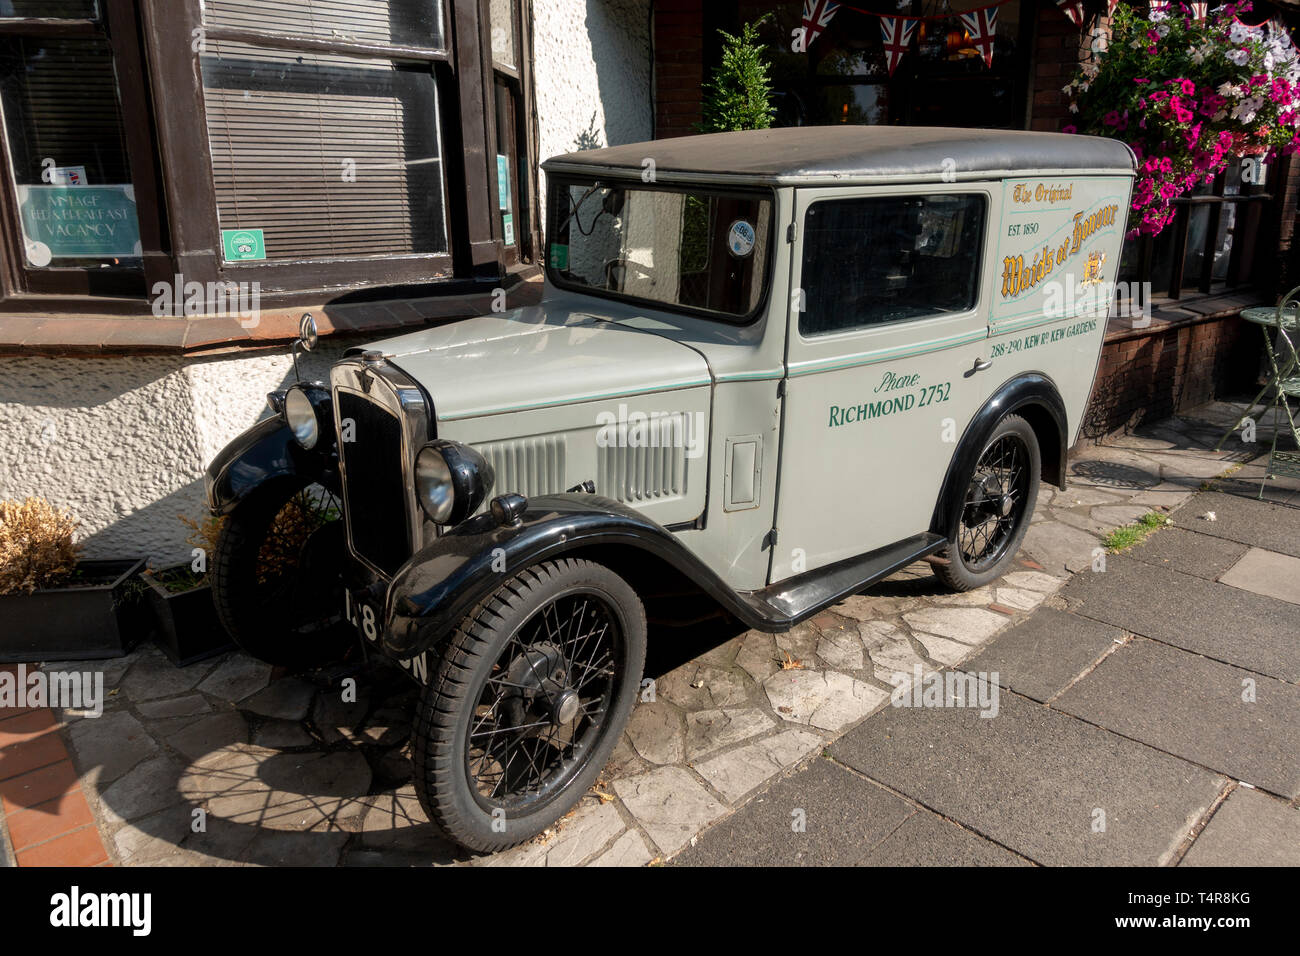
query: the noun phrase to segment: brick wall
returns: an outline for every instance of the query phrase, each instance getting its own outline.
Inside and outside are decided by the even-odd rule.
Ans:
[[[701,120],[701,94],[704,77],[704,16],[703,5],[693,0],[658,0],[655,5],[654,34],[656,139],[689,135],[695,132],[694,125]]]
[[[1095,441],[1115,431],[1126,430],[1170,416],[1212,400],[1249,391],[1256,380],[1261,347],[1258,329],[1235,315],[1201,322],[1156,326],[1149,330],[1108,334],[1079,442]]]
[[[1029,111],[1029,130],[1056,132],[1073,122],[1068,107],[1068,99],[1061,90],[1073,76],[1088,48],[1088,37],[1053,3],[1043,3],[1039,5],[1033,61],[1033,72]],[[1097,21],[1100,27],[1108,29],[1110,18],[1102,17]]]

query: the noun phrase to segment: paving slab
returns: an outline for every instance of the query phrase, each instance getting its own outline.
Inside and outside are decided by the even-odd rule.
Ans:
[[[1247,550],[1246,545],[1175,526],[1162,528],[1150,536],[1140,545],[1125,553],[1136,560],[1182,572],[1197,577],[1214,580],[1231,567]],[[1187,517],[1188,522],[1194,525],[1201,523]]]
[[[1224,781],[1216,774],[1021,698],[1005,695],[997,718],[984,720],[974,708],[888,708],[831,745],[832,758],[1036,862],[1051,865],[1159,865],[1169,859],[1191,825],[1212,804]],[[1096,832],[1097,810],[1104,812],[1105,831]]]
[[[931,812],[921,810],[911,816],[864,857],[861,862],[869,866],[918,867],[1008,867],[1031,866],[1029,862],[1004,848]]]
[[[122,776],[142,761],[158,753],[158,747],[137,719],[126,712],[106,714],[99,718],[82,720],[70,725],[68,732],[71,750],[80,773],[95,780],[97,786],[103,787]]]
[[[1219,578],[1221,583],[1295,604],[1300,604],[1300,559],[1284,554],[1257,548],[1250,548],[1230,569]]]
[[[102,791],[99,797],[101,808],[109,823],[123,822],[140,818],[184,801],[176,787],[184,768],[181,763],[165,755],[145,760]]]
[[[971,673],[998,674],[997,685],[1045,703],[1096,661],[1125,632],[1109,625],[1052,608],[1040,608],[1034,614],[1004,633],[961,667]]]
[[[823,739],[818,735],[804,730],[791,730],[694,764],[695,768],[728,802],[734,803],[746,794],[782,771],[798,763],[823,745]]]
[[[1300,696],[1300,688],[1149,640],[1135,639],[1108,656],[1099,666],[1054,702],[1057,709],[1239,779],[1293,798],[1300,793]],[[1254,695],[1254,702],[1242,701],[1247,689]]]
[[[1180,513],[1190,515],[1182,522],[1200,533],[1300,557],[1300,508],[1218,492],[1206,492],[1196,496]],[[1209,512],[1215,513],[1215,521],[1200,520],[1199,516]]]
[[[726,813],[727,808],[715,799],[688,770],[678,767],[661,767],[647,773],[615,781],[614,789],[632,815],[664,854],[673,854],[688,842],[698,831]]]
[[[1031,558],[1051,574],[1059,574],[1087,567],[1091,561],[1092,552],[1100,546],[1100,539],[1093,535],[1055,520],[1047,520],[1031,525],[1022,544],[1022,553]]]
[[[1300,681],[1300,618],[1292,604],[1119,555],[1109,556],[1105,572],[1079,573],[1060,593],[1077,613],[1232,664],[1287,681]]]
[[[1238,788],[1232,792],[1216,812],[1181,862],[1182,866],[1300,866],[1300,809],[1276,798],[1248,788]]]
[[[788,777],[701,836],[696,845],[676,857],[674,864],[695,866],[740,865],[788,866],[839,866],[861,863],[870,850],[905,820],[914,810],[912,805],[826,759],[818,759],[807,769]]]

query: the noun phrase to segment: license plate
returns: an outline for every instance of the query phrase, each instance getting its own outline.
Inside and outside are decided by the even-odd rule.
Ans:
[[[375,606],[364,598],[359,598],[349,591],[345,591],[345,618],[355,627],[362,638],[381,647],[380,640],[382,633],[382,617]],[[411,676],[422,685],[429,682],[428,652],[422,652],[412,658],[395,661]]]
[[[345,617],[358,631],[361,636],[372,643],[378,643],[381,629],[381,618],[374,605],[363,599],[358,599],[349,591],[345,591]]]

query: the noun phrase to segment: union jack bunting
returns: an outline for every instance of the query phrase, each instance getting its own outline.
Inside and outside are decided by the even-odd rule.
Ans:
[[[1169,13],[1170,0],[1149,0],[1149,12]]]
[[[918,21],[897,17],[881,17],[880,22],[883,42],[887,59],[888,71],[891,76],[907,50]]]
[[[960,14],[960,19],[972,38],[972,42],[983,58],[987,66],[991,67],[994,50],[994,45],[998,7],[987,8]]]
[[[1062,11],[1072,22],[1077,27],[1082,27],[1084,22],[1085,13],[1082,0],[1056,0],[1058,6]]]
[[[824,31],[838,10],[839,4],[825,0],[804,0],[803,8],[802,25],[804,30],[803,41],[803,50],[807,50],[815,39]]]
[[[1118,6],[1119,0],[1107,0],[1107,10],[1108,16],[1113,16],[1116,8]]]
[[[1202,20],[1206,18],[1208,13],[1208,2],[1197,2],[1195,0],[1189,3],[1193,20]]]

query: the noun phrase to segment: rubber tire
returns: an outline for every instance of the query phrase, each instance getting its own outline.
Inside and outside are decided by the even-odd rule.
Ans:
[[[961,521],[959,512],[949,533],[947,548],[941,553],[948,563],[934,565],[935,574],[950,590],[964,592],[983,586],[1005,573],[1019,550],[1032,518],[1040,486],[1041,458],[1039,444],[1031,426],[1021,416],[1009,415],[1000,421],[985,442],[976,461],[976,465],[984,451],[998,439],[1009,434],[1014,434],[1021,438],[1028,450],[1031,471],[1026,506],[1010,543],[1000,560],[988,569],[978,574],[973,573],[957,556]],[[963,503],[974,475],[974,469],[967,475],[963,494]]]
[[[469,613],[447,643],[433,677],[421,696],[412,733],[415,790],[429,819],[452,840],[473,851],[494,852],[522,843],[549,827],[570,810],[595,783],[616,746],[637,699],[646,652],[646,624],[642,602],[628,583],[605,566],[586,560],[564,559],[544,562],[520,572]],[[483,685],[511,635],[550,600],[579,585],[600,591],[621,621],[628,663],[617,681],[604,732],[582,768],[564,788],[526,815],[506,818],[504,832],[492,832],[493,816],[475,801],[465,771],[465,738]]]
[[[209,578],[218,618],[234,642],[247,654],[270,664],[298,669],[322,665],[340,660],[357,641],[356,631],[345,622],[323,632],[310,645],[296,639],[280,620],[256,606],[253,591],[256,587],[253,572],[262,543],[272,520],[290,498],[313,482],[300,478],[283,478],[269,481],[249,494],[226,518],[212,558]]]

